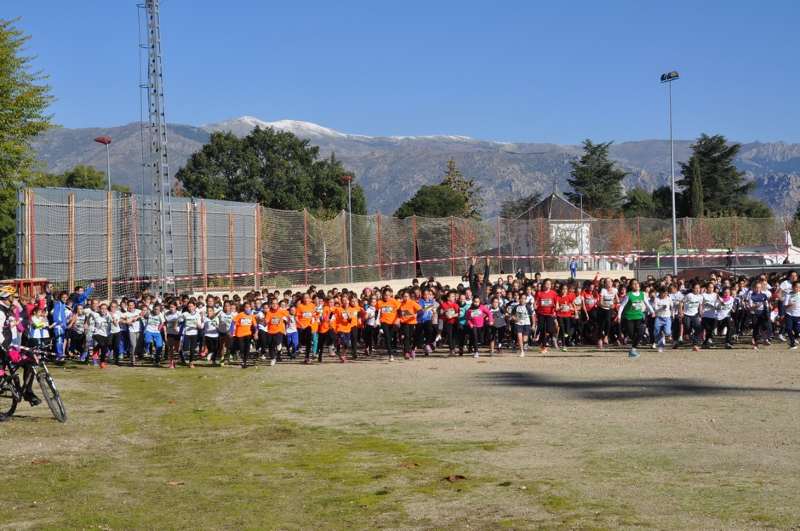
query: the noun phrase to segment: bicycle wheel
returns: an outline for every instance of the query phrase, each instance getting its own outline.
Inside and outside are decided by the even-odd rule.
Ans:
[[[0,382],[0,421],[10,419],[16,410],[17,405],[21,400],[21,394],[19,390],[19,380],[17,376],[12,379],[4,377]]]
[[[37,371],[36,378],[38,381],[44,397],[53,415],[59,422],[64,423],[67,419],[67,413],[65,407],[53,380],[46,370],[42,371]]]

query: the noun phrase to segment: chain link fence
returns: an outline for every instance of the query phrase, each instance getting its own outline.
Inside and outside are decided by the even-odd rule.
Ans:
[[[634,266],[660,269],[671,264],[672,220],[640,218],[554,220],[543,218],[528,219],[396,218],[379,214],[349,217],[345,211],[331,219],[318,219],[309,213],[269,209],[252,204],[179,197],[172,199],[172,234],[175,286],[179,292],[252,289],[260,287],[337,284],[416,277],[461,275],[466,271],[471,256],[488,256],[495,272],[562,270],[574,255],[585,269],[602,270]],[[157,280],[156,266],[159,249],[152,249],[151,227],[159,209],[152,197],[82,189],[38,188],[21,190],[17,219],[17,271],[20,278],[46,278],[59,288],[69,289],[95,281],[98,296],[108,298],[136,294]],[[729,217],[719,218],[678,219],[678,244],[682,267],[755,263],[779,260],[790,253],[789,235],[799,237],[797,223],[783,218],[758,219]]]

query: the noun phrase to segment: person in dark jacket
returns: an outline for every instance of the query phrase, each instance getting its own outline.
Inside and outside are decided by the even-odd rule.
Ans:
[[[475,273],[475,266],[477,261],[477,257],[472,257],[470,266],[469,268],[468,277],[470,288],[474,296],[480,297],[482,304],[488,304],[489,300],[489,294],[487,289],[490,285],[489,278],[490,273],[489,266],[489,259],[488,255],[485,259],[485,263],[484,272],[482,276]]]

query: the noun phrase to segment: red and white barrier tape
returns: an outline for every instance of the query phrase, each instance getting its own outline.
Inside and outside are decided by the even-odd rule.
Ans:
[[[287,274],[335,271],[351,269],[380,268],[390,268],[395,266],[452,262],[470,260],[473,256],[453,257],[409,260],[381,263],[344,265],[321,267],[269,270],[257,273],[261,277],[266,277]],[[518,260],[560,258],[595,259],[604,259],[620,261],[631,260],[630,265],[643,258],[650,259],[654,258],[668,260],[674,255],[638,254],[607,254],[599,253],[590,254],[561,256],[541,254],[535,255],[480,255],[475,257],[480,258],[487,257],[492,260]],[[168,282],[204,279],[224,278],[229,279],[248,277],[254,277],[254,272],[239,272],[235,273],[224,273],[185,275],[166,278]],[[694,254],[678,255],[678,258],[722,258],[727,259],[750,256],[764,256],[764,253],[738,253],[734,254],[720,253],[698,253]],[[143,277],[136,279],[114,280],[111,284],[130,284],[144,282],[160,281],[161,277]]]

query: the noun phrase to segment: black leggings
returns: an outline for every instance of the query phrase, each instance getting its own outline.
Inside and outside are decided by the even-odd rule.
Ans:
[[[443,322],[443,335],[448,345],[449,352],[452,354],[455,350],[456,346],[457,324],[453,323]]]
[[[270,359],[275,359],[280,361],[280,355],[284,339],[284,333],[276,333],[274,334],[266,334],[268,348]]]
[[[554,316],[548,315],[538,315],[539,323],[538,321],[539,333],[539,345],[544,348],[548,346],[548,339],[555,337],[556,322]]]
[[[573,338],[574,330],[574,322],[572,317],[558,317],[559,333],[560,338],[565,342]]]
[[[599,334],[599,338],[604,340],[610,336],[613,314],[613,309],[596,308],[596,315]]]
[[[469,343],[470,351],[474,353],[478,353],[478,349],[482,342],[484,334],[484,327],[468,327],[469,335]]]
[[[416,334],[416,344],[418,348],[423,348],[427,345],[432,345],[435,338],[435,330],[432,321],[425,321],[417,325]]]
[[[702,327],[702,321],[699,315],[693,316],[684,316],[684,334],[689,333],[691,338],[692,344],[693,346],[697,346],[700,342],[700,338]]]
[[[701,321],[702,326],[704,331],[704,338],[703,345],[708,345],[712,338],[717,327],[717,321],[715,318],[703,317]]]
[[[762,334],[762,329],[766,334],[766,340],[770,338],[772,330],[771,324],[768,313],[764,312],[760,314],[752,315],[752,330],[753,344],[757,343],[759,338]]]
[[[305,348],[305,359],[308,361],[311,355],[311,350],[313,342],[313,332],[310,326],[305,328],[298,328],[299,344]]]
[[[184,363],[186,362],[186,358],[184,356],[184,352],[188,352],[188,359],[189,363],[192,363],[197,350],[199,340],[198,335],[183,335],[183,347],[181,350],[181,358]]]
[[[232,350],[239,353],[242,358],[242,366],[247,368],[247,358],[249,354],[252,338],[252,336],[248,336],[236,337],[233,341],[233,346]]]
[[[633,320],[623,319],[622,324],[623,333],[631,340],[631,345],[632,349],[636,349],[639,345],[640,340],[642,335],[643,321],[642,319],[637,319]]]
[[[406,323],[401,325],[401,329],[403,336],[403,350],[404,354],[410,354],[414,346],[414,341],[416,325]]]
[[[734,333],[734,323],[730,316],[723,319],[716,321],[716,331],[718,334],[722,332],[723,328],[725,331],[725,341],[726,345],[732,345],[732,337]]]
[[[372,326],[366,325],[363,330],[363,336],[365,348],[367,352],[372,352],[373,348],[377,346],[379,328],[376,326]]]
[[[384,341],[387,353],[391,356],[393,356],[395,352],[395,326],[391,324],[382,323],[381,326],[384,336]]]

